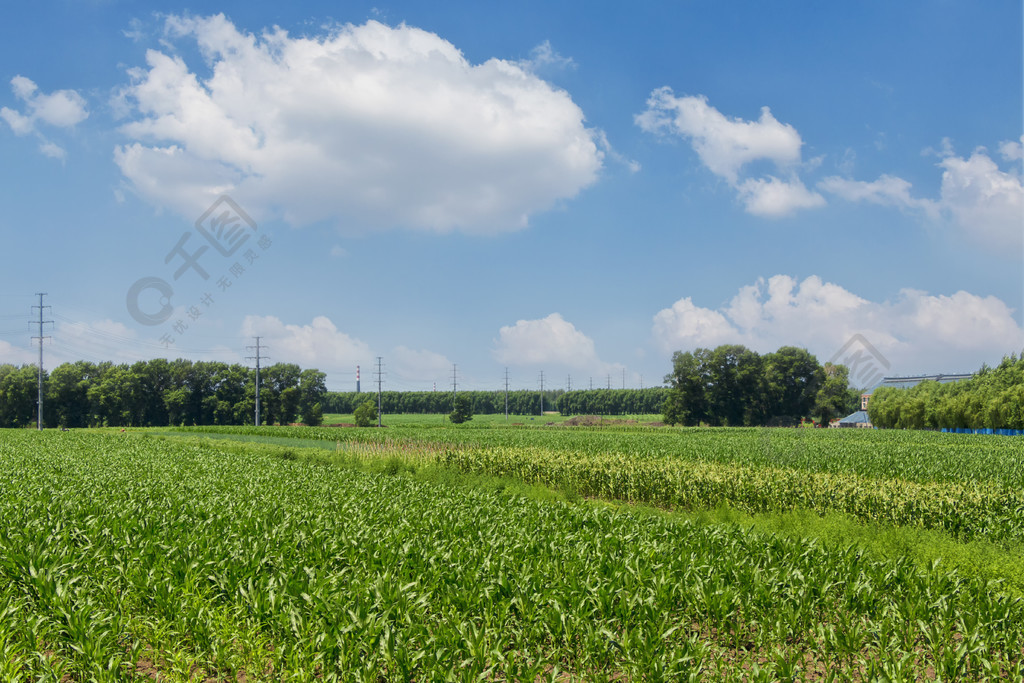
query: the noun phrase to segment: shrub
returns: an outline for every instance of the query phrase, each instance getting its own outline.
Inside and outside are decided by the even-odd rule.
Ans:
[[[355,409],[354,416],[357,426],[362,427],[371,427],[378,416],[376,407],[372,401],[368,400]]]

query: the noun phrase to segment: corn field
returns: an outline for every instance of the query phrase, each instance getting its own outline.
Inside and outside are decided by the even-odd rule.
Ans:
[[[995,586],[901,560],[875,561],[856,551],[725,527],[706,527],[583,504],[556,503],[276,457],[266,446],[223,448],[214,440],[198,443],[114,433],[0,433],[0,681],[353,681],[1020,680],[1024,673],[1024,605]],[[497,467],[478,460],[488,450],[470,443],[409,448],[410,458],[454,458],[454,466]],[[378,457],[413,441],[399,438],[389,449],[369,438],[351,451],[361,457]],[[513,444],[493,450],[495,462],[543,457]],[[589,453],[594,483],[615,466]],[[556,471],[556,465],[539,461],[531,467]],[[619,464],[644,461],[639,453]]]
[[[1019,438],[890,431],[769,429],[593,430],[397,428],[382,435],[376,430],[260,428],[259,434],[300,434],[311,439],[335,439],[336,449],[364,459],[398,456],[411,461],[433,463],[472,473],[511,477],[589,496],[692,510],[726,504],[748,513],[802,509],[849,514],[869,522],[943,530],[964,541],[981,538],[1004,543],[1024,542],[1024,441]],[[199,428],[205,432],[253,433],[252,428]]]

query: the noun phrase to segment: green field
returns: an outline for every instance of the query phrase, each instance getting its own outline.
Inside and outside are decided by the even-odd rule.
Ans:
[[[765,519],[847,519],[869,530],[938,535],[948,547],[987,544],[1012,556],[1020,539],[1021,443],[1010,438],[974,439],[950,435],[812,430],[657,430],[641,428],[478,427],[425,426],[377,429],[229,428],[124,432],[2,432],[0,440],[0,680],[268,680],[464,681],[483,680],[1005,680],[1024,676],[1024,605],[1011,585],[915,558],[766,529]],[[674,510],[661,514],[636,503]],[[971,501],[988,495],[984,510]]]
[[[193,433],[286,438],[324,442],[325,447],[374,458],[382,451],[400,453],[406,458],[474,473],[504,476],[595,497],[686,509],[705,508],[725,504],[750,513],[792,509],[847,513],[867,521],[944,530],[963,540],[978,538],[1011,543],[1024,541],[1024,461],[1021,441],[1014,437],[979,438],[972,435],[864,430],[736,429],[657,429],[644,427],[503,429],[464,425],[459,427],[397,426],[387,430],[367,429],[252,427],[214,427],[185,430]]]

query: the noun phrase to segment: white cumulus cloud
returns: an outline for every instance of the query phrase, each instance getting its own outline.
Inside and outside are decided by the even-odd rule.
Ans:
[[[853,202],[861,201],[921,212],[931,220],[948,220],[968,237],[987,247],[1019,256],[1024,243],[1024,188],[1018,166],[1003,171],[984,148],[979,148],[966,158],[957,156],[948,140],[944,140],[938,167],[942,169],[939,199],[914,197],[910,183],[899,177],[884,175],[874,181],[868,182],[832,176],[824,179],[818,185],[819,189]],[[1000,144],[1000,155],[1011,164],[1020,159],[1021,145],[1013,140]]]
[[[772,176],[765,178],[751,178],[740,184],[737,189],[750,214],[767,217],[780,217],[788,215],[799,209],[817,208],[825,205],[825,199],[818,193],[808,190],[804,184],[795,177],[788,182]]]
[[[1024,157],[1024,135],[1022,135],[1019,141],[1005,141],[1000,144],[999,148],[1001,156],[1007,161],[1011,162],[1016,161],[1021,161]]]
[[[171,17],[167,22],[168,38],[196,42],[207,60],[208,77],[201,77],[180,56],[150,49],[145,67],[135,69],[119,100],[130,108],[130,120],[120,129],[129,140],[115,150],[115,160],[130,183],[148,200],[192,215],[225,191],[255,213],[279,215],[295,226],[324,220],[353,231],[398,227],[444,232],[454,230],[484,233],[524,227],[530,216],[574,195],[597,180],[606,153],[600,133],[585,126],[583,113],[568,95],[515,62],[496,58],[477,65],[469,62],[455,46],[435,34],[405,25],[391,27],[374,21],[337,27],[317,36],[295,37],[278,28],[255,35],[241,31],[222,15],[210,17]],[[543,50],[537,58],[555,58]]]
[[[1012,248],[1019,256],[1024,240],[1024,189],[1019,172],[1007,172],[1000,170],[996,164],[983,150],[979,150],[966,159],[955,156],[946,157],[940,164],[943,169],[941,191],[941,204],[951,215],[956,224],[970,236],[976,237],[986,244],[998,248]]]
[[[327,316],[317,316],[308,324],[288,324],[273,316],[248,316],[242,321],[241,334],[245,337],[262,336],[262,341],[269,349],[268,354],[274,362],[296,363],[304,368],[316,368],[329,374],[333,371],[347,373],[353,372],[357,364],[367,365],[373,356],[366,343],[339,330]]]
[[[688,138],[704,164],[714,173],[732,182],[737,182],[740,169],[750,162],[766,159],[783,166],[800,162],[802,140],[794,127],[777,121],[767,107],[763,107],[758,122],[727,117],[709,104],[705,96],[692,96],[676,97],[670,87],[662,87],[652,92],[647,102],[647,111],[635,117],[637,124],[647,132],[672,133]]]
[[[918,372],[955,372],[975,370],[983,363],[997,362],[1004,354],[1019,353],[1024,347],[1024,330],[1013,317],[1014,311],[998,298],[961,291],[948,295],[905,289],[889,301],[870,301],[838,285],[812,275],[801,281],[787,275],[777,275],[742,287],[726,307],[708,308],[698,306],[687,295],[653,317],[652,333],[656,344],[666,353],[737,342],[764,353],[788,344],[808,348],[824,363],[857,334],[868,341],[891,363],[887,374],[908,374]]]
[[[48,94],[40,91],[36,83],[24,76],[18,75],[11,80],[12,90],[16,97],[24,103],[24,111],[20,112],[8,107],[0,107],[0,119],[4,120],[16,135],[26,135],[34,133],[40,138],[40,150],[44,155],[61,160],[65,159],[65,150],[45,137],[38,131],[38,123],[55,128],[72,128],[89,116],[85,99],[75,90],[58,90]]]
[[[905,209],[920,209],[933,216],[939,209],[934,201],[913,197],[911,183],[901,178],[883,174],[875,181],[867,182],[832,176],[824,179],[818,183],[818,188],[849,201],[862,201]]]
[[[735,341],[740,335],[735,326],[721,312],[696,306],[690,297],[685,297],[675,302],[671,307],[660,311],[654,317],[653,335],[662,349],[668,351],[687,348],[712,347]]]
[[[795,127],[776,120],[768,107],[763,107],[759,119],[754,121],[728,117],[709,104],[705,96],[675,96],[671,88],[663,87],[653,91],[647,102],[647,109],[635,117],[636,124],[647,132],[681,137],[689,141],[703,163],[711,172],[725,180],[736,189],[748,212],[765,217],[782,217],[800,209],[815,208],[825,204],[824,198],[805,187],[795,174],[801,160],[802,139]],[[749,164],[760,161],[772,162],[778,168],[788,172],[789,180],[781,180],[774,176],[742,179],[742,170]]]
[[[597,372],[605,372],[620,366],[603,362],[597,354],[594,341],[557,313],[553,313],[544,318],[531,320],[519,320],[514,325],[501,327],[493,351],[493,356],[499,363],[521,366],[560,366]]]

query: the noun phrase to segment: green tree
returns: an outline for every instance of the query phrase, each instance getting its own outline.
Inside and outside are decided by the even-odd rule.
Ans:
[[[126,426],[139,424],[140,406],[139,396],[140,390],[137,377],[126,364],[106,368],[99,380],[89,388],[88,395],[99,424],[110,426]]]
[[[171,365],[166,359],[154,359],[147,361],[139,361],[131,366],[131,371],[137,379],[139,392],[137,399],[139,403],[138,410],[140,418],[139,424],[149,426],[164,426],[169,424],[169,419],[163,398],[165,391],[172,388],[173,379]]]
[[[453,403],[453,409],[449,416],[449,420],[454,424],[460,424],[472,419],[473,414],[470,399],[463,394],[457,396]]]
[[[832,419],[850,414],[850,392],[848,384],[849,371],[846,366],[826,363],[824,369],[825,379],[817,393],[814,411],[820,418],[822,424],[827,425]]]
[[[95,378],[97,371],[95,364],[83,361],[58,365],[50,375],[46,402],[44,409],[45,417],[56,426],[73,427],[86,427],[90,425],[91,417],[88,391],[91,381]]]
[[[164,392],[163,399],[168,416],[169,425],[180,425],[184,419],[187,402],[187,391],[183,388],[177,388],[175,389],[169,389]]]
[[[377,410],[376,406],[372,400],[367,400],[355,409],[354,416],[357,426],[362,427],[367,427],[372,426],[377,419]]]
[[[298,386],[300,393],[299,411],[304,417],[311,411],[314,404],[322,402],[327,393],[326,384],[326,374],[316,369],[306,369],[300,373]]]
[[[797,418],[809,416],[814,408],[818,392],[825,379],[825,373],[815,357],[806,350],[795,347],[783,347],[774,353],[765,355],[765,371],[769,404],[769,411],[772,416],[783,416]]]
[[[767,418],[763,386],[764,375],[762,358],[757,353],[741,345],[722,345],[713,350],[708,357],[708,384],[705,389],[709,405],[709,423],[736,426],[762,423]]]
[[[24,365],[19,368],[12,365],[1,365],[0,370],[0,427],[24,427],[35,423],[36,417],[36,405],[38,397],[38,370],[36,366]]]
[[[260,390],[261,408],[261,418],[268,425],[277,422],[287,424],[281,413],[281,395],[284,390],[293,387],[298,387],[301,370],[298,365],[289,363],[277,363],[266,367],[261,372],[261,386]]]
[[[707,370],[705,360],[709,352],[705,349],[698,349],[694,352],[674,352],[673,357],[673,372],[665,377],[665,382],[671,389],[665,403],[663,418],[666,424],[696,425],[708,418],[708,403],[705,391],[707,383]]]
[[[291,386],[281,391],[279,402],[279,412],[278,416],[282,425],[289,424],[295,422],[298,414],[301,397],[299,388],[295,386]]]
[[[323,421],[323,414],[321,404],[318,402],[313,404],[307,412],[303,414],[303,422],[308,426],[320,426]]]

